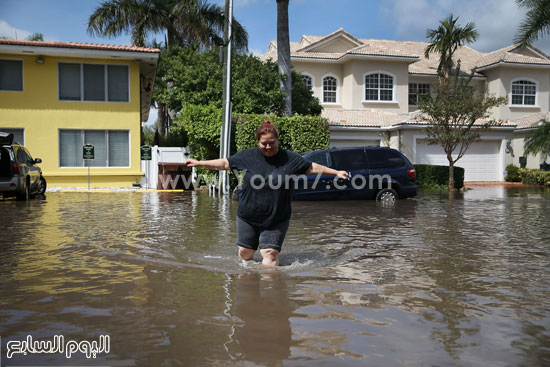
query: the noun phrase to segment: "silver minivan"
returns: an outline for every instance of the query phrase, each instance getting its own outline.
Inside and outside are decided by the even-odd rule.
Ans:
[[[36,165],[42,162],[40,158],[33,159],[30,153],[24,146],[13,143],[13,134],[0,132],[0,194],[4,197],[15,196],[19,199],[27,200],[32,196],[36,194],[43,194],[46,190],[46,181],[42,175],[41,169]]]

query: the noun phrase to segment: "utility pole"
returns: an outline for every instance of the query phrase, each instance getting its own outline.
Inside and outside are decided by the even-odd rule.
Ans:
[[[225,48],[224,63],[224,73],[223,77],[224,81],[223,100],[223,121],[220,134],[220,158],[228,158],[230,151],[231,123],[232,108],[231,99],[231,71],[232,49],[232,32],[233,10],[233,0],[225,0],[225,20],[224,43]],[[220,178],[218,183],[220,192],[224,194],[229,194],[230,189],[227,171],[220,171]]]

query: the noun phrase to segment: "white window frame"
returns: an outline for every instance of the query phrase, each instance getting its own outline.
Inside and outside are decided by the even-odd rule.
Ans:
[[[23,136],[23,141],[19,142],[20,141],[14,141],[25,146],[25,142],[26,138],[25,128],[16,127],[12,127],[0,126],[0,131],[5,132],[6,129],[11,130],[22,130]]]
[[[6,90],[0,89],[0,92],[24,92],[24,76],[25,78],[24,71],[24,61],[23,59],[15,58],[0,58],[0,60],[15,61],[21,61],[21,65],[22,83],[22,89],[20,90]]]
[[[109,142],[108,131],[128,131],[128,166],[90,166],[89,169],[122,169],[131,168],[132,158],[131,151],[132,153],[131,144],[131,130],[121,129],[73,129],[67,128],[65,129],[58,129],[58,168],[63,169],[88,168],[84,163],[84,159],[80,158],[82,162],[82,166],[61,166],[61,145],[60,143],[61,131],[80,131],[81,135],[81,141],[83,146],[84,142],[84,131],[103,131],[106,135],[107,159],[107,164],[109,164]]]
[[[301,76],[305,76],[311,78],[311,90],[314,94],[315,92],[315,79],[313,75],[307,72],[301,72],[299,73],[303,75]]]
[[[325,105],[339,105],[340,103],[340,95],[339,97],[340,91],[340,78],[334,74],[333,73],[329,73],[322,76],[321,81],[322,82],[321,91],[322,95],[321,96],[322,104]],[[325,102],[324,99],[324,79],[328,77],[333,77],[336,81],[336,101],[334,102]]]
[[[95,63],[88,63],[66,62],[57,62],[57,81],[58,97],[58,101],[63,102],[73,102],[80,103],[84,102],[93,103],[131,103],[130,86],[130,65],[124,64],[117,64]],[[96,101],[84,100],[84,69],[83,65],[104,65],[105,100],[101,101]],[[80,65],[80,100],[68,100],[60,98],[60,64],[67,64]],[[108,66],[124,66],[127,68],[128,76],[128,101],[108,101]]]
[[[534,108],[540,108],[539,103],[539,84],[538,80],[532,78],[526,77],[520,77],[518,78],[513,79],[510,81],[509,98],[509,107]],[[535,92],[535,104],[533,105],[519,104],[513,104],[512,99],[512,89],[513,83],[518,82],[520,81],[526,81],[531,82],[535,84],[536,91]],[[525,97],[525,94],[523,94],[523,97]]]
[[[396,88],[397,84],[396,82],[397,78],[395,74],[384,70],[372,70],[374,71],[364,72],[362,81],[363,89],[363,103],[369,103],[380,104],[388,103],[392,104],[397,103],[396,96]],[[366,82],[365,80],[367,76],[374,74],[384,74],[388,76],[392,77],[392,101],[380,101],[380,82],[378,89],[378,100],[366,100]]]

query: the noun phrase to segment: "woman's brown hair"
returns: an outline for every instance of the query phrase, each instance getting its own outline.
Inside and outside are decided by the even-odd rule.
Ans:
[[[264,121],[258,129],[256,133],[256,137],[257,141],[259,141],[261,136],[267,134],[273,134],[274,138],[278,140],[279,138],[277,129],[272,125],[270,121]]]

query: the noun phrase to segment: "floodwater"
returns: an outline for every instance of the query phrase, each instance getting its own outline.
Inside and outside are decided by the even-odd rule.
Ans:
[[[492,186],[452,195],[426,192],[388,208],[372,201],[338,202],[294,202],[293,217],[281,257],[282,267],[265,269],[255,260],[247,263],[237,260],[235,222],[237,202],[196,192],[174,193],[48,193],[45,199],[22,202],[0,199],[0,329],[2,366],[353,366],[550,366],[550,191],[542,189]],[[41,348],[32,341],[52,341],[47,348]],[[85,356],[95,340],[96,355]]]

